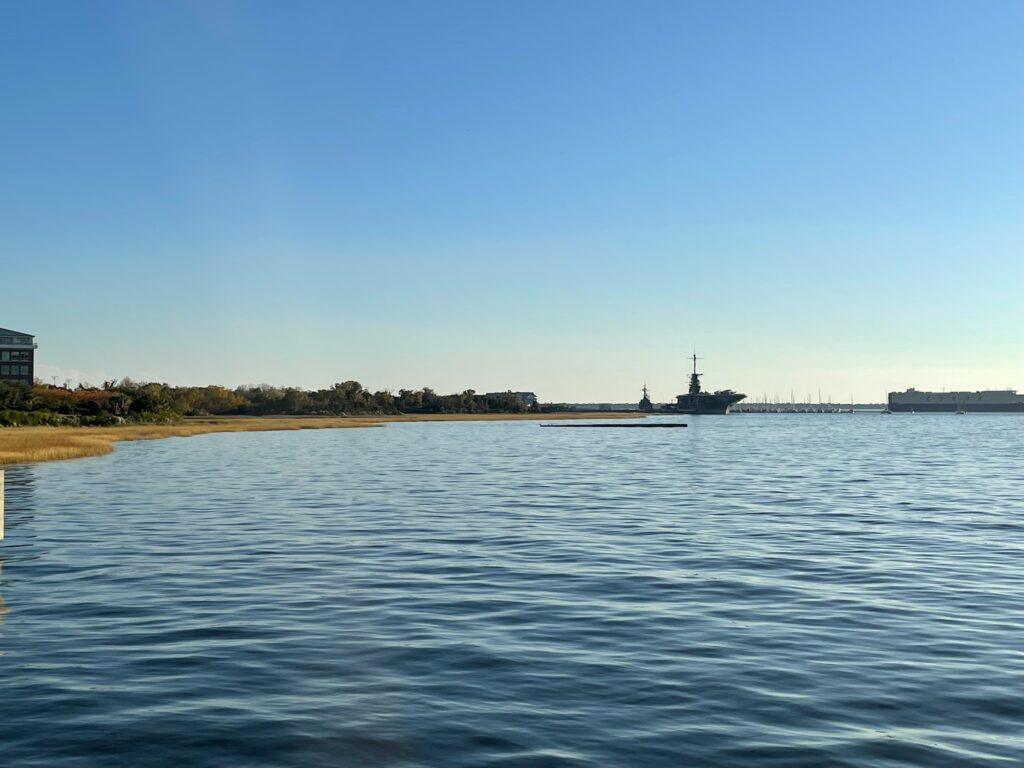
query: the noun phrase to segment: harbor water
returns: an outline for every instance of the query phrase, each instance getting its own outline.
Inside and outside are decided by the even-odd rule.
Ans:
[[[689,416],[689,429],[542,429],[534,422],[407,423],[369,429],[230,434],[120,444],[112,456],[7,469],[7,537],[0,545],[0,764],[13,767],[281,766],[518,767],[1006,767],[1024,764],[1024,476],[1020,463],[1024,417],[979,414]]]

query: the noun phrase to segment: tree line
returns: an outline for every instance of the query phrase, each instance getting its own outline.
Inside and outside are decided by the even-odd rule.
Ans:
[[[0,426],[37,425],[102,425],[174,421],[184,416],[273,415],[371,415],[471,413],[519,413],[543,409],[537,404],[529,405],[512,392],[483,395],[470,390],[444,396],[429,389],[369,392],[358,381],[344,381],[327,388],[315,390],[265,385],[231,388],[215,385],[196,387],[173,386],[165,383],[139,382],[126,378],[106,382],[100,387],[80,386],[75,389],[52,386],[37,382],[33,387],[0,381]]]

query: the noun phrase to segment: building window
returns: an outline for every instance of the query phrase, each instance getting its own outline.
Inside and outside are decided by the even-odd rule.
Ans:
[[[6,376],[10,376],[10,370],[11,366],[7,365],[0,365],[0,375]]]
[[[12,354],[8,351],[2,351],[4,352],[0,352],[0,360],[5,361],[5,362],[10,360],[10,354]]]

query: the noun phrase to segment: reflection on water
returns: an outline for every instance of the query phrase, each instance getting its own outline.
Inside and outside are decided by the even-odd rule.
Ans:
[[[0,624],[2,624],[3,618],[3,614],[7,613],[9,609],[6,605],[1,593],[0,596]],[[3,583],[3,575],[4,561],[2,557],[0,557],[0,587]]]
[[[0,656],[6,655],[3,645],[4,616],[12,610],[4,598],[4,570],[5,560],[34,557],[29,541],[35,536],[31,526],[35,505],[35,472],[33,466],[4,466],[3,470],[4,476],[4,526],[5,538],[0,540]]]
[[[35,470],[34,466],[16,465],[2,467],[5,479],[5,530],[9,536],[11,531],[29,520],[35,509]],[[5,545],[1,542],[0,547]]]
[[[12,608],[0,628],[0,736],[5,764],[51,766],[476,766],[800,767],[1004,766],[1024,763],[1024,673],[1019,632],[1024,622],[1024,478],[1017,458],[1022,418],[981,416],[843,416],[691,417],[688,430],[544,430],[531,423],[392,424],[383,429],[224,435],[120,445],[113,456],[32,467],[11,499],[0,591]]]
[[[1,592],[0,594],[0,656],[4,656],[5,652],[2,646],[4,615],[10,611],[10,609],[6,604]],[[0,558],[0,587],[2,587],[3,581],[3,570],[4,562],[2,558]]]

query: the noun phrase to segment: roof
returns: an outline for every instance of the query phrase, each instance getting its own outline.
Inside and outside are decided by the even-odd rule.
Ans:
[[[34,338],[34,335],[22,332],[12,330],[0,327],[0,335],[7,335],[28,336]]]

